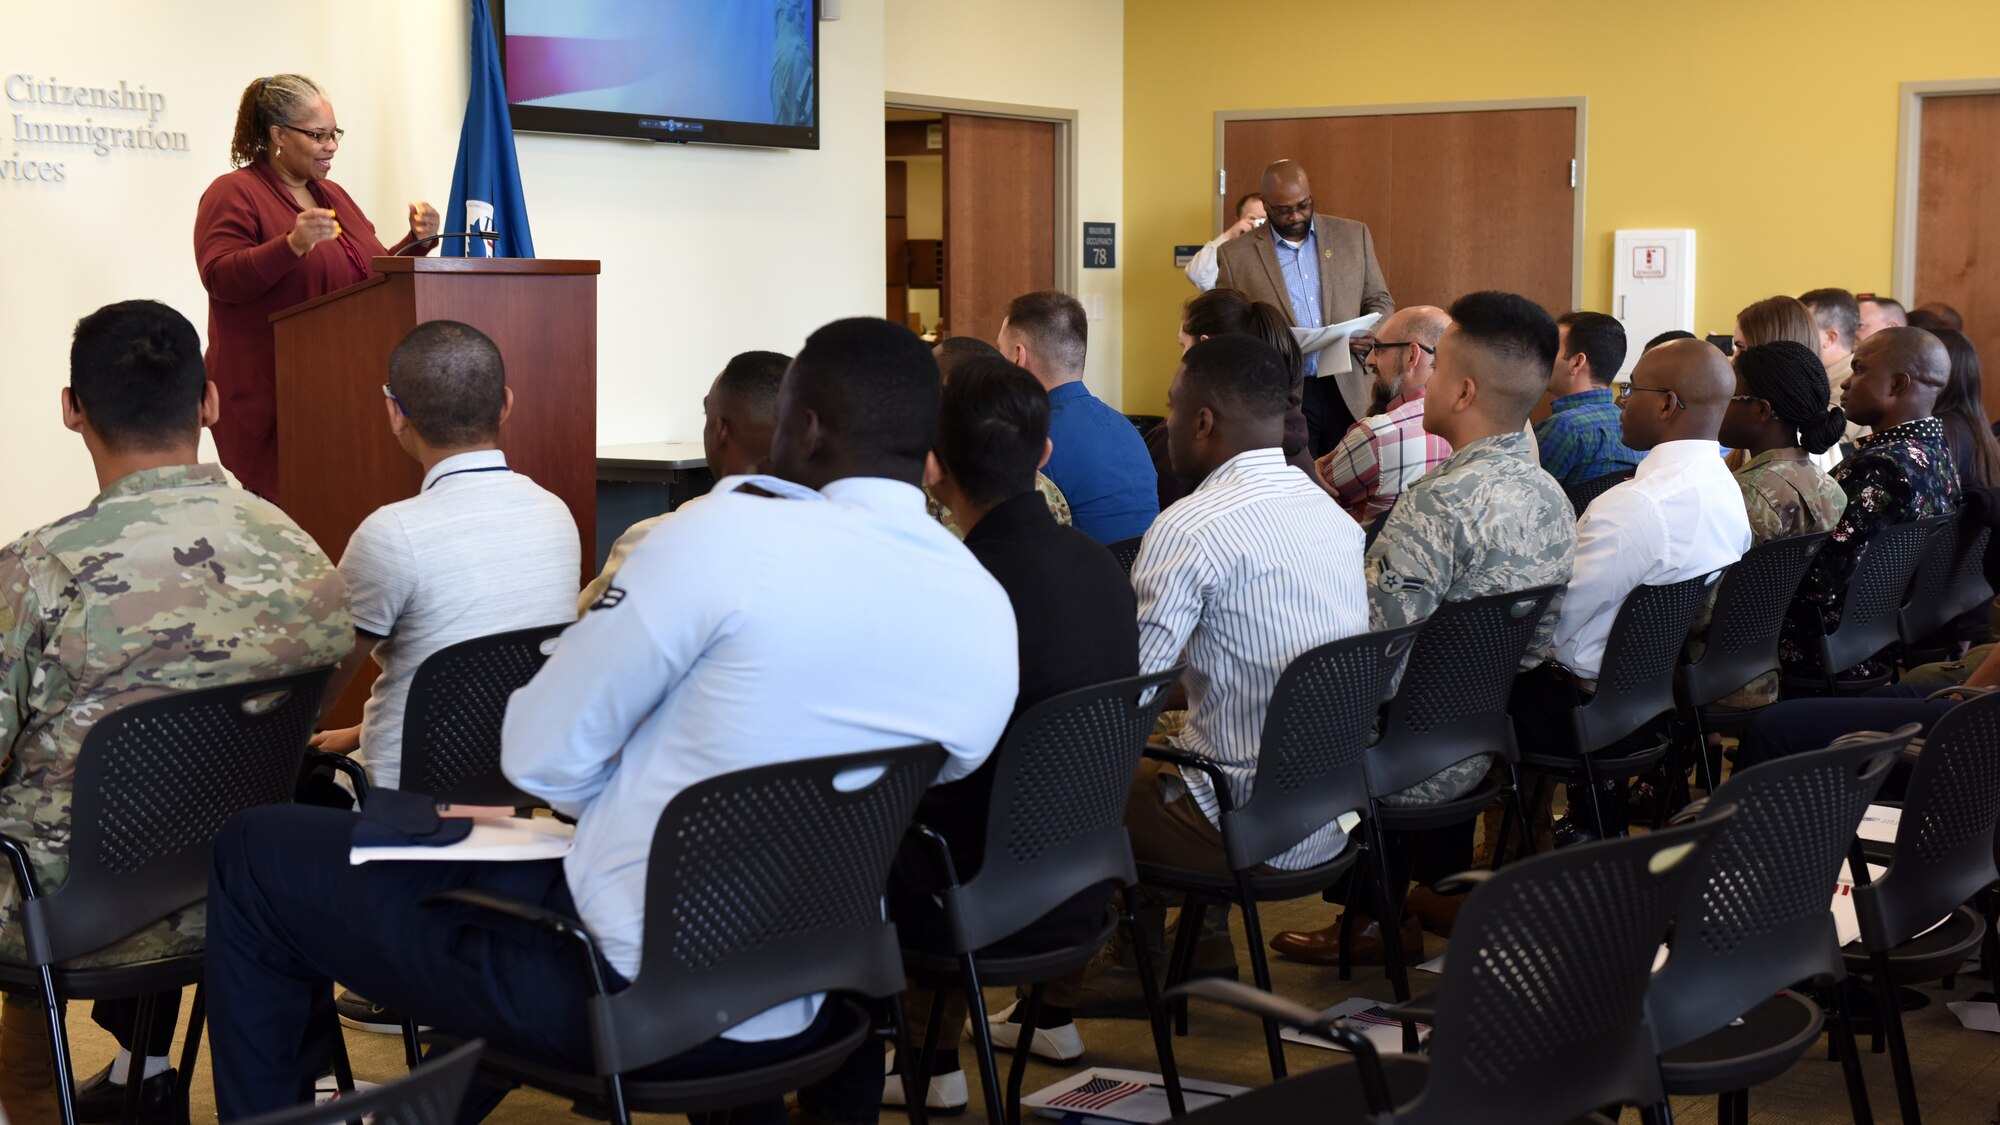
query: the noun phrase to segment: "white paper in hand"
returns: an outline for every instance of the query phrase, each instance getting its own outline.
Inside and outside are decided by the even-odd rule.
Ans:
[[[1371,331],[1382,318],[1381,313],[1369,313],[1334,325],[1313,329],[1293,328],[1293,335],[1304,353],[1320,352],[1320,356],[1316,374],[1320,377],[1347,373],[1353,369],[1352,355],[1347,343],[1354,334]]]

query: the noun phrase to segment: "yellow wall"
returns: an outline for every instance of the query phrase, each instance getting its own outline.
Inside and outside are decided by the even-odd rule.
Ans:
[[[1193,290],[1171,264],[1171,246],[1212,237],[1214,111],[1581,95],[1589,98],[1583,299],[1590,308],[1609,305],[1612,230],[1641,226],[1697,229],[1697,331],[1729,331],[1736,309],[1760,297],[1828,285],[1885,292],[1890,286],[1899,82],[2000,76],[2000,4],[1992,0],[1937,0],[1902,8],[1855,0],[1616,3],[1611,0],[1412,0],[1393,6],[1278,0],[1231,10],[1207,0],[1146,0],[1125,5],[1125,408],[1156,412],[1175,364],[1177,310]],[[1319,196],[1319,209],[1337,215],[1340,201]]]

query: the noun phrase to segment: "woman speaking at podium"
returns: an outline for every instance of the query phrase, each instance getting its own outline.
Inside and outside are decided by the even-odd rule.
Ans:
[[[214,180],[200,200],[194,231],[195,257],[210,303],[207,369],[224,403],[214,434],[221,459],[247,489],[278,502],[275,346],[270,314],[369,278],[372,258],[402,250],[438,233],[439,214],[428,202],[408,205],[409,231],[391,251],[385,250],[369,220],[348,194],[327,177],[343,136],[325,93],[307,77],[281,73],[252,81],[242,95],[231,143],[232,171]]]

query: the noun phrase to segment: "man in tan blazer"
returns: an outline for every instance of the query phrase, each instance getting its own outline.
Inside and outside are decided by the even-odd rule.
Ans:
[[[1357,221],[1316,213],[1305,169],[1295,162],[1281,159],[1265,169],[1262,185],[1268,223],[1248,235],[1223,244],[1218,253],[1217,288],[1231,288],[1282,309],[1297,328],[1319,328],[1371,312],[1390,314],[1396,307],[1383,278],[1367,225]],[[1305,407],[1315,456],[1321,456],[1338,442],[1352,421],[1371,414],[1371,378],[1356,361],[1346,374],[1332,376],[1339,393],[1335,395],[1315,378],[1320,353],[1308,353]],[[1372,343],[1372,337],[1359,337],[1357,343]]]

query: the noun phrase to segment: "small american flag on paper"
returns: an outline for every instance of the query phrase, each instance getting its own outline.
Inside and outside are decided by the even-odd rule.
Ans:
[[[1145,1084],[1106,1077],[1097,1077],[1076,1088],[1050,1100],[1047,1104],[1050,1108],[1076,1109],[1089,1111],[1105,1108],[1127,1097],[1143,1092],[1149,1087]]]

